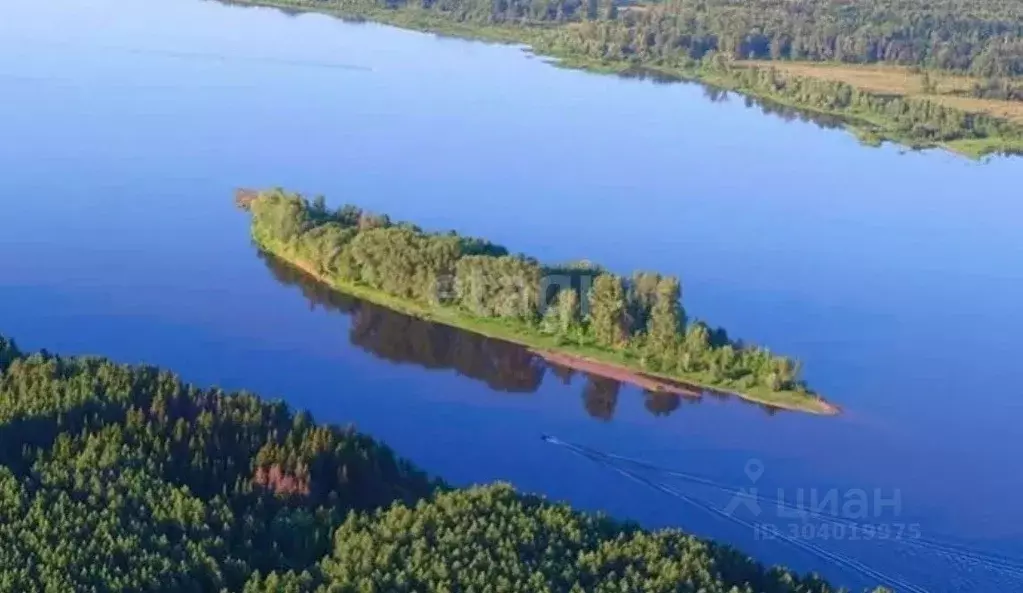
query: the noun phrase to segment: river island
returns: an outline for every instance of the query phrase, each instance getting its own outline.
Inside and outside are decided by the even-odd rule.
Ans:
[[[251,213],[251,236],[258,248],[288,263],[335,290],[408,315],[521,345],[550,362],[630,383],[648,391],[665,391],[695,398],[705,393],[728,394],[776,408],[828,415],[839,411],[799,379],[799,362],[729,337],[726,331],[689,318],[681,302],[681,282],[675,277],[644,271],[623,278],[589,261],[547,266],[530,257],[510,254],[505,247],[454,232],[437,233],[347,204],[332,211],[321,196],[313,200],[278,189],[265,191],[237,190],[236,203]]]

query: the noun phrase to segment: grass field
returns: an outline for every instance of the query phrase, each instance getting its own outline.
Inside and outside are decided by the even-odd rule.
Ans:
[[[871,93],[895,95],[927,100],[967,112],[983,113],[1023,125],[1023,102],[976,98],[967,96],[979,79],[968,76],[927,71],[934,87],[931,93],[924,93],[924,74],[906,67],[773,61],[748,61],[737,64],[765,68],[772,68],[785,75],[816,78],[845,83]]]

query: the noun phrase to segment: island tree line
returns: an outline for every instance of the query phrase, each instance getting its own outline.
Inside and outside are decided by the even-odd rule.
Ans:
[[[386,216],[369,214],[350,204],[331,211],[322,196],[311,202],[299,195],[276,190],[264,193],[249,203],[254,240],[275,252],[283,252],[313,267],[316,273],[346,283],[362,285],[395,297],[437,307],[451,307],[470,317],[493,320],[554,337],[558,343],[600,348],[621,353],[652,372],[692,377],[723,388],[797,391],[812,397],[798,377],[799,365],[790,358],[774,355],[766,349],[731,340],[723,329],[715,329],[700,321],[689,320],[681,303],[681,285],[677,278],[652,272],[638,272],[626,278],[587,263],[564,266],[545,266],[533,258],[509,253],[505,248],[480,239],[449,233],[429,233],[409,223],[395,223]]]
[[[277,282],[298,288],[311,305],[350,315],[349,339],[351,344],[381,359],[400,364],[413,364],[429,369],[453,369],[461,376],[483,382],[494,391],[511,394],[536,393],[548,373],[565,385],[571,385],[577,377],[583,381],[582,400],[584,409],[596,420],[610,421],[616,411],[621,384],[617,381],[582,372],[548,361],[519,345],[396,312],[369,302],[352,298],[331,288],[301,270],[267,252],[258,252]],[[684,401],[697,402],[694,398],[683,398],[677,393],[662,391],[643,391],[644,407],[654,416],[668,416],[678,409]],[[766,405],[760,406],[771,415],[779,410]]]

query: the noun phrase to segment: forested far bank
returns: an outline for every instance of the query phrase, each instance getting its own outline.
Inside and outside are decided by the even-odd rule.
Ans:
[[[608,43],[633,47],[632,52],[642,57],[655,57],[670,52],[698,60],[714,52],[737,60],[760,59],[828,61],[851,63],[888,63],[969,72],[988,77],[1023,76],[1023,5],[1009,0],[945,0],[934,2],[919,0],[862,0],[852,3],[835,0],[760,0],[739,4],[731,0],[656,0],[640,2],[621,0],[407,0],[290,0],[290,3],[351,12],[376,9],[421,9],[442,13],[459,22],[521,24],[535,21],[554,24],[595,23],[610,28]]]
[[[241,196],[252,215],[252,237],[261,248],[306,270],[336,288],[407,314],[425,317],[534,348],[568,352],[700,386],[732,392],[752,400],[781,407],[828,413],[834,411],[799,379],[799,364],[794,360],[730,338],[725,330],[688,317],[682,303],[682,286],[677,278],[643,270],[624,278],[590,263],[550,266],[523,255],[510,255],[507,249],[481,239],[446,233],[427,232],[412,224],[365,212],[352,204],[330,210],[322,197],[311,202],[300,195],[277,190]]]
[[[146,366],[129,366],[94,357],[66,358],[47,353],[24,353],[0,335],[0,589],[7,591],[243,591],[250,593],[373,591],[434,593],[499,589],[503,592],[672,592],[691,589],[714,593],[830,593],[837,590],[819,578],[763,566],[733,548],[696,538],[676,529],[652,531],[518,493],[504,483],[458,490],[430,477],[380,443],[352,429],[317,423],[310,415],[244,392],[232,393],[186,384],[168,371]]]
[[[1020,6],[995,0],[971,0],[965,3],[873,2],[844,3],[833,0],[789,2],[757,0],[752,9],[726,0],[634,3],[617,0],[500,0],[239,0],[230,3],[264,5],[333,12],[343,16],[373,19],[413,28],[531,44],[538,52],[558,57],[565,65],[610,72],[646,71],[667,76],[698,80],[811,112],[837,116],[865,142],[894,141],[914,148],[943,147],[971,156],[1023,152],[1023,105],[1020,101],[1023,71]],[[861,83],[856,68],[866,65],[891,66],[892,76],[921,81],[892,91]],[[845,64],[854,71],[844,81],[770,66],[805,63]],[[968,77],[951,85],[938,84],[920,71]]]

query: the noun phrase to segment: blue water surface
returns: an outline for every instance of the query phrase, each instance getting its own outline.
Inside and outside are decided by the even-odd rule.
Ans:
[[[1023,476],[1020,470],[1023,367],[1016,342],[1023,331],[1023,200],[1018,192],[1023,160],[998,157],[976,162],[942,152],[863,147],[846,132],[764,113],[736,96],[713,102],[701,86],[628,80],[555,68],[517,48],[448,39],[381,26],[197,0],[7,3],[0,8],[0,329],[26,347],[172,367],[190,382],[251,390],[313,411],[319,420],[354,423],[427,469],[460,485],[506,479],[520,488],[655,526],[677,526],[739,545],[764,560],[822,573],[855,589],[890,578],[900,591],[1002,591],[1020,589],[1023,569],[934,550],[934,540],[1023,558]],[[281,284],[249,243],[246,218],[230,200],[237,186],[279,186],[326,195],[333,206],[349,201],[433,229],[454,229],[497,241],[548,262],[588,258],[624,274],[643,268],[680,275],[688,313],[804,361],[807,381],[846,410],[837,418],[777,413],[735,401],[683,403],[669,415],[653,415],[639,390],[622,388],[609,421],[588,414],[583,377],[566,386],[550,374],[530,393],[507,393],[450,369],[391,362],[352,342],[353,317],[309,302],[296,285]],[[858,557],[880,577],[757,533],[541,440],[543,434],[794,501],[804,495],[871,496],[869,524],[919,527],[919,541],[854,542],[802,532],[797,540]],[[721,508],[731,496],[660,475],[656,479]],[[744,518],[787,526],[799,521],[766,513]]]

